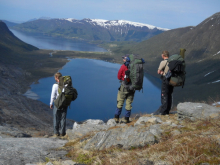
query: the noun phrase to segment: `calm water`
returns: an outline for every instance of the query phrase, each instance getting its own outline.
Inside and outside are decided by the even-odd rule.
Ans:
[[[64,75],[70,75],[73,81],[73,85],[77,90],[79,94],[77,100],[71,103],[71,107],[68,111],[67,117],[74,120],[79,121],[90,119],[100,119],[105,120],[114,117],[114,113],[116,108],[116,100],[118,89],[120,84],[117,78],[117,74],[119,69],[121,65],[102,61],[98,60],[84,59],[73,59],[65,65],[60,71]],[[160,103],[160,90],[154,85],[146,78],[144,78],[144,92],[140,91],[136,91],[134,101],[132,104],[133,106],[132,113],[150,113],[155,111],[159,107]],[[40,79],[39,84],[35,84],[31,85],[31,90],[38,95],[39,95],[40,99],[39,100],[49,105],[52,86],[55,81],[53,77],[47,77],[49,78]],[[125,108],[122,113],[124,115]]]
[[[45,36],[38,34],[26,33],[10,29],[13,34],[20,39],[25,42],[32,45],[37,47],[41,49],[46,49],[61,50],[65,50],[84,51],[88,51],[101,52],[105,52],[108,51],[104,49],[95,45],[86,43],[86,42],[75,41],[66,39],[56,38]]]

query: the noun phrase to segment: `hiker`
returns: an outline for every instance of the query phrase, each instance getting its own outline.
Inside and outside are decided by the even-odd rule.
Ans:
[[[54,75],[54,77],[56,82],[52,87],[51,97],[50,102],[50,109],[53,109],[53,119],[54,133],[54,137],[57,137],[61,135],[61,136],[65,136],[66,134],[66,121],[67,107],[59,109],[58,110],[56,106],[53,107],[53,103],[55,99],[59,96],[58,88],[59,78],[62,77],[62,74],[58,72]],[[61,130],[61,132],[58,131]]]
[[[171,110],[172,102],[172,95],[174,86],[170,85],[166,77],[165,76],[167,73],[169,69],[168,64],[169,52],[165,50],[164,52],[163,50],[161,57],[162,55],[163,60],[160,64],[157,72],[160,76],[161,75],[162,82],[161,93],[161,104],[162,104],[156,112],[154,112],[154,115],[160,115],[158,114],[164,115],[169,114],[170,108]]]
[[[122,120],[123,123],[129,123],[129,118],[131,114],[132,105],[131,104],[133,101],[134,96],[135,92],[135,90],[130,90],[127,88],[125,88],[125,84],[129,84],[130,80],[130,79],[126,77],[130,74],[129,73],[128,66],[130,62],[130,57],[129,59],[128,55],[122,56],[124,64],[121,67],[118,72],[118,79],[122,81],[121,85],[118,90],[117,99],[117,107],[115,113],[115,119],[116,123],[119,123],[119,118],[122,111],[122,108],[125,100],[126,100],[126,104],[125,109],[126,109],[124,118]]]

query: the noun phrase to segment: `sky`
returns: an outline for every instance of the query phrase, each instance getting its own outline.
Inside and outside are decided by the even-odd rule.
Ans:
[[[80,20],[86,18],[94,19],[117,20],[126,20],[134,22],[138,22],[153,25],[159,27],[172,29],[189,26],[196,26],[204,20],[214,14],[220,11],[220,0],[0,0],[0,19],[5,20],[16,22],[27,21],[34,18],[46,17],[57,18],[74,18]]]

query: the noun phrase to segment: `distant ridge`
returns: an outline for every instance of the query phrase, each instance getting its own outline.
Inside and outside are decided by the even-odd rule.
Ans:
[[[150,38],[165,31],[169,30],[169,29],[157,27],[152,25],[135,22],[128,21],[124,20],[112,20],[112,21],[100,19],[93,19],[85,18],[87,19],[78,20],[73,18],[61,19],[51,19],[39,18],[39,19],[28,22],[23,23],[13,27],[14,29],[29,32],[42,33],[45,35],[75,39],[90,41],[135,41],[139,42]]]

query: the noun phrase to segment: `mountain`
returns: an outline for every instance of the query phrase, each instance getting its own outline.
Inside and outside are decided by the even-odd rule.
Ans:
[[[14,26],[18,25],[18,23],[11,22],[6,20],[1,20],[10,28]]]
[[[219,95],[218,89],[220,88],[220,64],[219,66],[220,58],[220,12],[219,12],[206,19],[202,22],[196,26],[192,26],[170,30],[163,33],[155,36],[145,41],[132,45],[114,47],[111,51],[116,54],[121,55],[125,53],[132,53],[139,54],[146,60],[145,70],[156,77],[160,77],[157,75],[157,71],[160,61],[162,60],[161,56],[162,50],[168,50],[171,55],[179,52],[179,48],[185,48],[186,50],[185,56],[186,66],[186,81],[184,89],[175,88],[174,97],[177,101],[196,100],[206,100],[211,98],[215,100]]]
[[[70,18],[68,19],[38,19],[33,21],[22,23],[12,28],[18,30],[29,32],[42,33],[46,35],[57,37],[63,37],[71,39],[77,39],[89,41],[128,41],[142,41],[152,37],[153,36],[161,33],[170,29],[156,27],[151,25],[134,22],[122,20],[115,20],[111,21],[99,19],[88,19],[78,20]]]
[[[27,51],[37,50],[39,49],[35,47],[22,41],[15,36],[14,35],[8,28],[6,24],[2,21],[0,21],[0,52],[8,52],[12,51],[16,52]],[[2,57],[2,54],[1,55]]]

